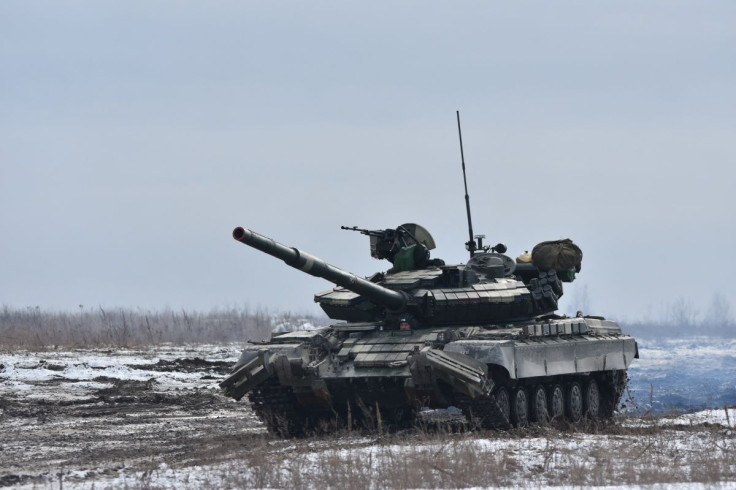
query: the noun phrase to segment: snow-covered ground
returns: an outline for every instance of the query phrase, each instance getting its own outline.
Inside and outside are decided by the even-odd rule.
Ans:
[[[190,487],[211,488],[295,487],[316,488],[343,487],[345,481],[352,482],[354,488],[376,488],[407,487],[512,488],[575,488],[594,486],[606,488],[734,488],[736,484],[736,462],[733,458],[736,441],[722,411],[705,411],[662,421],[626,419],[623,426],[638,427],[639,431],[616,433],[590,433],[575,431],[569,434],[554,431],[528,434],[451,434],[429,437],[389,437],[386,441],[358,436],[343,436],[340,440],[258,441],[249,453],[241,453],[232,460],[212,465],[196,465],[184,467],[164,463],[145,471],[123,468],[116,474],[94,479],[96,486],[174,488]],[[89,482],[88,474],[70,474],[64,483],[72,486]],[[720,461],[714,474],[697,474],[705,460]],[[718,424],[719,430],[712,432],[695,425]],[[348,467],[354,470],[340,470],[334,475],[335,467]],[[685,431],[678,430],[677,425],[691,428]],[[354,477],[345,478],[342,474],[352,472]],[[731,409],[729,417],[733,420],[736,410]],[[657,432],[650,432],[653,426],[660,426]],[[397,474],[405,471],[406,478]]]
[[[627,474],[627,466],[641,465],[643,469],[651,471],[652,462],[648,456],[633,460],[631,454],[643,449],[663,456],[683,460],[679,467],[687,466],[686,459],[692,457],[696,462],[706,453],[720,458],[720,452],[736,450],[736,441],[729,430],[724,427],[723,437],[708,435],[698,430],[679,433],[669,426],[645,446],[640,443],[641,434],[614,435],[606,434],[574,433],[560,438],[560,433],[546,433],[541,436],[484,437],[474,435],[435,437],[430,440],[390,440],[385,443],[363,437],[344,438],[340,441],[297,442],[272,445],[263,449],[275,455],[283,475],[270,477],[268,487],[275,481],[289,487],[300,481],[292,475],[299,472],[309,488],[318,488],[319,476],[334,464],[363,465],[369,476],[364,487],[357,481],[355,488],[385,488],[391,486],[387,478],[382,481],[382,472],[408,461],[430,466],[438,460],[474,461],[468,465],[460,465],[460,471],[473,472],[476,463],[505,471],[479,486],[471,474],[463,475],[453,463],[444,467],[455,474],[444,480],[453,487],[482,488],[490,487],[509,488],[580,488],[580,474],[567,485],[567,471],[581,471],[585,486],[601,486],[605,488],[621,488],[621,485],[610,485],[616,473]],[[159,488],[240,486],[248,488],[258,481],[261,469],[231,461],[225,463],[180,469],[163,464],[151,472],[124,472],[104,482],[113,486],[122,486],[141,481]],[[734,488],[736,484],[734,461],[731,457],[728,469],[730,479],[722,481],[680,481],[658,482],[654,488]],[[692,427],[693,423],[720,424],[726,420],[722,412],[705,411],[669,421],[674,425],[682,424]],[[408,469],[407,473],[414,474],[420,489],[428,479],[421,472]],[[721,449],[710,446],[718,439],[725,446]],[[625,487],[639,488],[638,484],[624,480]],[[647,427],[649,422],[639,421],[635,424]],[[731,421],[736,415],[736,410],[731,409]],[[691,471],[682,473],[687,480]],[[606,474],[595,475],[604,469]],[[441,473],[439,465],[434,471]],[[431,482],[443,482],[441,478]]]
[[[638,339],[640,359],[634,361],[629,370],[629,386],[633,401],[628,408],[640,412],[666,413],[672,411],[689,411],[736,406],[736,339],[702,337],[674,339]]]
[[[186,364],[175,370],[182,359],[206,359],[206,365],[230,366],[236,361],[241,349],[239,345],[226,345],[167,346],[143,349],[89,350],[0,353],[0,396],[8,396],[11,392],[28,391],[27,396],[59,400],[71,399],[89,395],[89,391],[112,386],[114,380],[146,381],[153,378],[161,389],[193,388],[198,387],[215,389],[216,385],[211,380],[211,373],[188,370]],[[170,366],[172,370],[163,370],[161,366]],[[45,385],[42,390],[34,389],[41,384]]]
[[[162,346],[135,350],[92,350],[0,353],[0,485],[22,488],[219,487],[389,488],[394,487],[545,487],[662,485],[655,488],[736,488],[736,410],[722,405],[734,406],[736,342],[697,338],[660,342],[640,341],[640,357],[630,369],[631,392],[639,411],[620,416],[614,424],[586,424],[564,428],[538,427],[508,432],[424,433],[413,431],[385,436],[345,433],[337,436],[284,440],[267,436],[245,401],[236,402],[222,396],[217,385],[239,354],[239,345]],[[652,416],[644,411],[670,408],[700,407],[691,413]]]

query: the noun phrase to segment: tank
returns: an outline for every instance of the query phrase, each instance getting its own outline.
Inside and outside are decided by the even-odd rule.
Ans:
[[[554,420],[611,419],[626,386],[626,369],[638,354],[637,342],[613,321],[579,312],[573,318],[555,313],[565,284],[573,281],[582,268],[582,251],[570,240],[543,242],[515,260],[506,254],[505,245],[484,246],[482,236],[473,237],[465,244],[471,255],[465,264],[450,265],[429,256],[436,244],[427,230],[410,222],[394,228],[376,230],[342,227],[369,236],[371,256],[391,263],[389,270],[361,278],[310,254],[244,228],[234,228],[235,240],[283,261],[288,265],[336,285],[313,298],[335,323],[325,327],[272,335],[269,341],[248,343],[229,376],[220,384],[226,395],[239,400],[247,395],[256,414],[274,434],[299,435],[312,429],[380,423],[395,426],[410,426],[422,410],[457,408],[468,421],[486,428],[503,429]]]

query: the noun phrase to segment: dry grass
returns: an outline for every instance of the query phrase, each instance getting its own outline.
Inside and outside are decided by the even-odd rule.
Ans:
[[[270,313],[266,310],[251,310],[247,307],[224,309],[213,309],[208,312],[163,310],[155,311],[136,309],[106,309],[102,308],[86,309],[80,305],[79,312],[59,312],[45,311],[38,308],[13,309],[6,306],[0,310],[0,347],[13,348],[40,349],[65,347],[70,348],[153,346],[163,343],[177,344],[203,342],[209,343],[267,339],[276,325],[283,323],[301,324],[307,321],[313,324],[325,323],[326,319],[288,313]]]
[[[534,427],[523,431],[455,433],[414,430],[382,437],[358,437],[349,433],[291,441],[259,436],[248,441],[245,446],[222,448],[228,452],[228,462],[201,468],[176,470],[180,481],[204,486],[240,488],[430,488],[503,487],[562,485],[586,487],[601,485],[641,485],[684,482],[708,485],[736,481],[736,437],[733,430],[719,425],[678,427],[656,419],[650,419],[641,426],[626,429],[618,425],[573,427],[571,431],[545,427]],[[159,469],[139,476],[138,485],[153,488],[165,481],[172,482]]]

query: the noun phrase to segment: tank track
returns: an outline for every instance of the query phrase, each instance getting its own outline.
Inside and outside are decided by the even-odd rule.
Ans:
[[[628,383],[628,375],[626,371],[613,371],[607,374],[603,382],[602,388],[601,413],[601,417],[605,419],[610,419],[618,406]]]
[[[280,385],[276,379],[272,379],[260,385],[248,394],[254,412],[266,426],[270,432],[285,437],[301,436],[319,425],[319,419],[316,414],[305,413],[291,389]],[[469,422],[485,429],[494,429],[507,430],[513,426],[509,416],[500,407],[494,395],[490,394],[473,399],[464,395],[457,395],[454,402]],[[592,377],[598,381],[601,394],[599,420],[611,419],[625,390],[627,383],[627,375],[625,371],[612,371]],[[574,380],[584,385],[588,377],[575,376],[558,379],[554,382],[543,383],[548,394],[557,383],[567,387]],[[387,417],[388,424],[398,427],[406,427],[414,420],[413,413],[402,416],[397,421]],[[505,383],[506,393],[512,393],[517,385]],[[359,417],[357,412],[352,416]]]
[[[302,435],[310,426],[308,417],[297,411],[298,403],[290,388],[279,385],[277,380],[269,380],[256,388],[247,395],[257,416],[267,427],[270,432],[286,437]]]
[[[482,428],[491,429],[507,429],[511,428],[511,424],[508,418],[499,407],[494,395],[486,395],[474,399],[464,396],[458,397],[458,405],[465,417],[472,423],[478,423]]]

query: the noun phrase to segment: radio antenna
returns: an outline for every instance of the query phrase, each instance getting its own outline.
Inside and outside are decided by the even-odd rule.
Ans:
[[[466,244],[466,248],[468,249],[471,258],[472,258],[477,248],[474,238],[473,233],[472,223],[467,184],[463,147],[462,137],[460,121],[459,110],[456,112],[461,155],[461,159],[465,192],[465,198],[469,235],[469,240]]]

